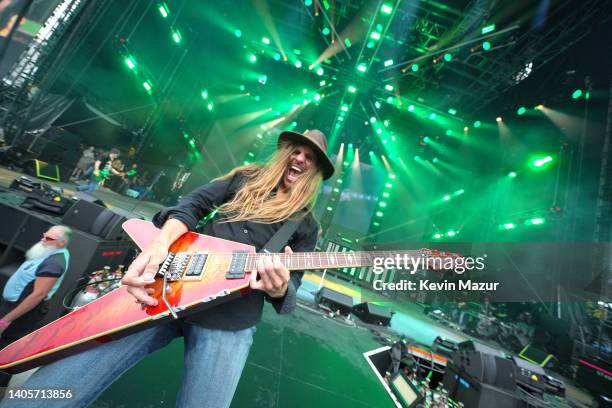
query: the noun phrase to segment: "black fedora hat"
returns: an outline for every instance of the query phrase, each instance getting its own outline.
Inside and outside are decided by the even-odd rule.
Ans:
[[[278,146],[284,142],[290,142],[307,145],[313,149],[318,158],[318,164],[321,169],[323,175],[323,179],[325,180],[331,177],[334,172],[334,164],[328,156],[326,152],[327,148],[327,140],[325,135],[321,131],[312,129],[314,130],[306,130],[303,134],[301,133],[290,131],[286,131],[281,133],[278,139]]]

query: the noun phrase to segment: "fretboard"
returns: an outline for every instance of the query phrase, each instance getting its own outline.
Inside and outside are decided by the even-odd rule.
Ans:
[[[340,268],[365,267],[373,266],[375,258],[389,258],[398,256],[402,258],[418,258],[430,255],[432,251],[426,250],[398,251],[337,252],[304,252],[289,254],[266,254],[262,253],[252,254],[248,254],[246,262],[245,270],[250,271],[256,269],[260,259],[267,257],[278,256],[282,264],[289,270],[335,269]]]

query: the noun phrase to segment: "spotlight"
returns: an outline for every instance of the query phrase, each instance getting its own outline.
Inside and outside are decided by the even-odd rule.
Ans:
[[[496,122],[500,123],[501,121],[502,123],[502,117],[497,117],[496,120]]]

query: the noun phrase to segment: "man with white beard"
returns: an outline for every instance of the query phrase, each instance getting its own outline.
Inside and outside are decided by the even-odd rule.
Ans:
[[[72,231],[66,226],[55,226],[44,232],[41,240],[30,248],[26,253],[26,260],[9,279],[4,288],[2,303],[0,307],[0,347],[8,344],[7,340],[15,340],[33,329],[32,323],[35,323],[36,317],[43,317],[32,315],[43,301],[49,300],[58,289],[68,267],[69,259],[68,245]],[[14,320],[21,318],[18,325],[13,325]],[[30,326],[30,330],[23,330],[23,325]],[[12,324],[10,331],[5,332]]]

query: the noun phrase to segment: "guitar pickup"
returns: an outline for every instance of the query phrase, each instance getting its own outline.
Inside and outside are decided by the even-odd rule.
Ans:
[[[201,280],[204,273],[204,269],[208,258],[208,253],[196,253],[192,255],[190,261],[185,267],[183,275],[183,280]]]
[[[233,251],[232,256],[228,270],[225,277],[228,279],[240,279],[244,278],[247,259],[249,252],[247,251]]]

